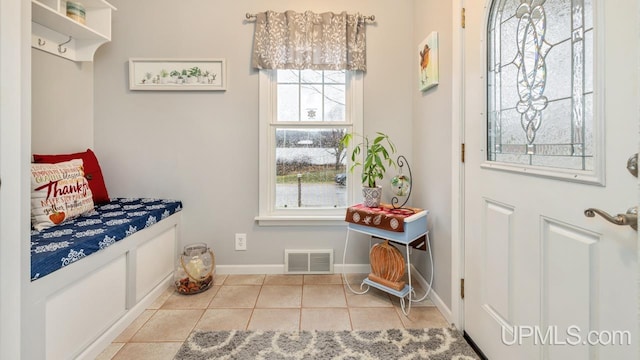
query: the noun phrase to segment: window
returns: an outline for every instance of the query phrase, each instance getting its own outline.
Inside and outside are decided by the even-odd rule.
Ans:
[[[593,65],[594,31],[591,0],[524,2],[517,0],[495,0],[491,10],[488,29],[488,161],[509,164],[552,168],[549,172],[591,173],[597,171],[594,159],[598,154],[597,124],[594,124],[594,70]]]
[[[256,218],[264,225],[287,222],[295,224],[342,223],[344,218],[344,210],[353,200],[350,177],[347,166],[347,150],[342,147],[340,141],[346,132],[362,132],[362,76],[359,72],[319,70],[260,70],[260,215]]]

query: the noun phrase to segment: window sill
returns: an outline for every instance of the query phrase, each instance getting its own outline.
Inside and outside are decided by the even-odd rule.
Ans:
[[[328,216],[256,216],[255,219],[258,223],[259,226],[342,226],[346,225],[344,215],[332,215]]]

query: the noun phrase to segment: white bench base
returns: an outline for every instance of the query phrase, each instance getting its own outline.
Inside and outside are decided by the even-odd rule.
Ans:
[[[27,343],[24,359],[94,359],[163,292],[172,285],[179,240],[180,212],[167,218],[75,263],[30,283],[25,292],[25,313],[26,321],[22,322]]]

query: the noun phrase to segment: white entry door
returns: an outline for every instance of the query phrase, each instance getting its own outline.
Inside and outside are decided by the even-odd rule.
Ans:
[[[614,225],[601,217],[586,217],[584,213],[587,208],[598,208],[615,216],[638,204],[638,181],[626,168],[628,158],[638,151],[638,6],[635,0],[606,1],[602,0],[467,0],[464,36],[465,141],[466,145],[465,180],[465,271],[464,326],[466,332],[489,359],[638,359],[638,303],[637,232],[630,227]]]

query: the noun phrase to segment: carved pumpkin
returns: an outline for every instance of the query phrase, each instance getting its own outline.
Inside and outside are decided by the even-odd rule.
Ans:
[[[400,251],[386,240],[385,242],[376,244],[370,249],[370,261],[372,272],[369,276],[369,279],[388,287],[399,291],[404,288],[405,282],[402,280],[405,274],[406,266],[404,259]]]

